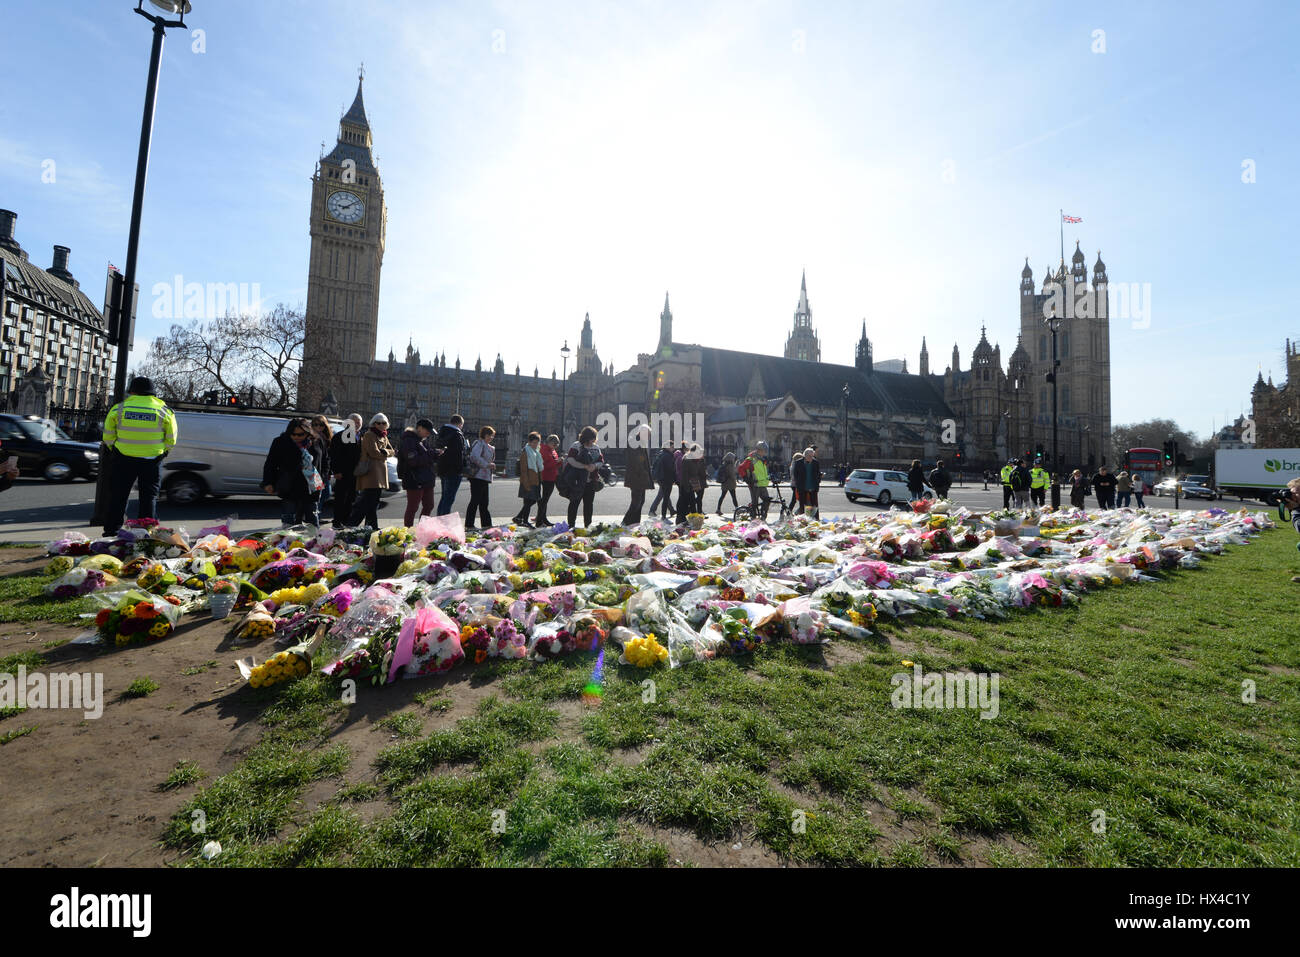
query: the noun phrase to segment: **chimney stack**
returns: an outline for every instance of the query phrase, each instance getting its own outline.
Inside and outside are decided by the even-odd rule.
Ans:
[[[50,274],[71,284],[76,284],[74,277],[67,267],[70,248],[62,245],[53,245],[53,262],[51,267],[45,271]]]
[[[8,250],[23,255],[21,247],[14,238],[16,215],[13,211],[0,209],[0,249]]]

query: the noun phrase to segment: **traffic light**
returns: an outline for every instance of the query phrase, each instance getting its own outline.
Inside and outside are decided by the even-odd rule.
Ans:
[[[960,448],[956,450],[956,462],[960,465],[963,461],[963,453]]]
[[[1165,467],[1170,467],[1173,462],[1173,441],[1166,441],[1163,446],[1163,459]]]
[[[1187,457],[1183,452],[1179,451],[1176,455],[1176,466],[1181,469],[1187,465]]]
[[[226,405],[233,407],[237,406],[239,403],[238,397],[233,394],[228,396],[226,401]]]

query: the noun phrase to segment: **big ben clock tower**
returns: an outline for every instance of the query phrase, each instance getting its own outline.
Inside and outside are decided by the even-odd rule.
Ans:
[[[341,118],[337,142],[332,151],[320,159],[313,177],[310,220],[311,245],[306,308],[306,336],[297,407],[304,410],[317,410],[329,392],[339,401],[339,414],[347,414],[363,405],[362,385],[375,357],[380,276],[385,239],[386,211],[381,180],[372,155],[372,135],[362,100],[363,73],[352,105]]]

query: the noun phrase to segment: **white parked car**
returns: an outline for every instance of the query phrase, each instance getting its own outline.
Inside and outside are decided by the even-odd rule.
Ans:
[[[1172,497],[1175,493],[1175,489],[1179,481],[1173,478],[1169,478],[1161,481],[1154,486],[1154,491],[1156,495],[1161,497],[1168,496]]]
[[[907,485],[906,474],[899,471],[876,468],[859,468],[851,472],[845,483],[845,493],[849,501],[870,500],[887,509],[893,502],[901,502],[905,504],[911,500],[911,494]],[[935,492],[927,486],[922,494],[925,499],[935,499]]]

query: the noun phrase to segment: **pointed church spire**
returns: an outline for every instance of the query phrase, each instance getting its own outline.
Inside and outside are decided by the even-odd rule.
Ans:
[[[920,354],[919,371],[920,375],[925,376],[929,374],[929,359],[927,345],[924,335]]]
[[[342,118],[342,122],[361,127],[366,130],[370,129],[364,106],[362,89],[364,76],[364,66],[359,72],[357,92],[351,106]]]

